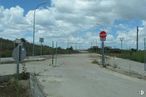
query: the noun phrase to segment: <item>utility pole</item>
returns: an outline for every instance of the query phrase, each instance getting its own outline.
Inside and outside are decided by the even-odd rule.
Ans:
[[[136,43],[136,49],[138,52],[138,44],[139,36],[138,38],[139,27],[137,25],[137,32]]]
[[[96,41],[96,53],[98,53],[98,49],[97,40]]]
[[[57,51],[58,47],[58,45],[56,41],[56,46],[55,55],[56,53],[55,58],[55,65],[57,65],[57,56],[58,52],[57,54],[58,50]]]
[[[52,67],[54,64],[54,41],[52,41]]]
[[[32,52],[32,56],[35,56],[35,40],[36,28],[36,12],[37,8],[38,8],[43,5],[47,3],[48,2],[43,2],[39,4],[35,7],[33,14],[33,43]]]
[[[124,38],[122,37],[120,38],[121,44],[121,51],[123,48],[123,42]]]
[[[35,20],[36,16],[35,18],[36,10],[35,8],[33,15],[33,43],[32,52],[32,56],[36,55],[35,54],[35,50],[34,52],[35,48]]]

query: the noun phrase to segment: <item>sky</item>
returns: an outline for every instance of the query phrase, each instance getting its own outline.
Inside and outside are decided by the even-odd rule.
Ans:
[[[71,46],[82,49],[97,45],[100,47],[101,43],[99,36],[100,31],[107,31],[107,37],[104,45],[116,48],[120,48],[121,44],[120,38],[123,38],[123,48],[126,49],[132,48],[136,48],[136,36],[137,26],[139,26],[139,48],[143,50],[144,39],[146,36],[146,0],[88,0],[0,0],[0,37],[12,40],[14,40],[17,38],[24,38],[30,42],[34,41],[33,40],[33,20],[34,10],[36,10],[35,31],[35,43],[39,45],[39,38],[44,38],[44,45],[49,45],[50,47],[52,41],[58,42],[58,46],[65,48],[68,46]]]

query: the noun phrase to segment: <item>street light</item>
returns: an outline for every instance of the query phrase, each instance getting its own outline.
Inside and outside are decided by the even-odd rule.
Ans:
[[[137,30],[136,41],[136,49],[138,52],[138,46],[139,36],[138,38],[139,30],[139,26],[137,26]]]
[[[47,3],[48,2],[43,2],[39,4],[38,4],[34,10],[33,19],[33,43],[32,56],[36,55],[35,54],[35,24],[36,16],[35,18],[36,13],[36,9],[43,5]]]
[[[124,38],[122,37],[120,38],[121,44],[121,51],[123,47],[123,42]]]
[[[144,29],[140,29],[140,27],[145,27],[143,26],[137,26],[136,37],[136,49],[138,52],[139,48],[139,33]]]

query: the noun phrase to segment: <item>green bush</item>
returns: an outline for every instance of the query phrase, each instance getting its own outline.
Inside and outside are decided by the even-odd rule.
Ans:
[[[130,52],[123,52],[117,56],[119,57],[132,60],[140,62],[142,62],[143,64],[144,60],[144,51],[140,51],[134,52],[128,51]]]

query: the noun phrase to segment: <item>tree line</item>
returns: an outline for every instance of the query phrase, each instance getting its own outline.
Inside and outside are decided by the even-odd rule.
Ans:
[[[143,50],[138,50],[137,52],[137,50],[133,48],[129,49],[122,49],[109,47],[105,47],[104,49],[105,53],[105,55],[118,57],[126,59],[134,60],[135,61],[142,62],[143,64],[144,60],[144,55],[145,53],[146,55],[146,53],[143,52],[145,51]],[[95,53],[102,54],[102,49],[96,46],[94,46],[90,48],[87,50],[91,53]]]
[[[73,47],[71,47],[64,49],[60,47],[55,48],[49,47],[51,46],[43,45],[42,49],[43,47],[42,54],[41,51],[41,45],[39,45],[35,44],[35,50],[34,55],[42,55],[40,54],[45,55],[50,55],[55,53],[62,54],[67,54],[78,53],[78,51],[74,50]],[[10,57],[12,56],[12,52],[13,50],[16,46],[15,42],[11,40],[7,39],[0,38],[0,57]],[[26,39],[22,38],[21,39],[22,43],[23,41],[23,46],[26,50],[27,54],[27,56],[31,56],[32,54],[33,44],[27,41]]]

